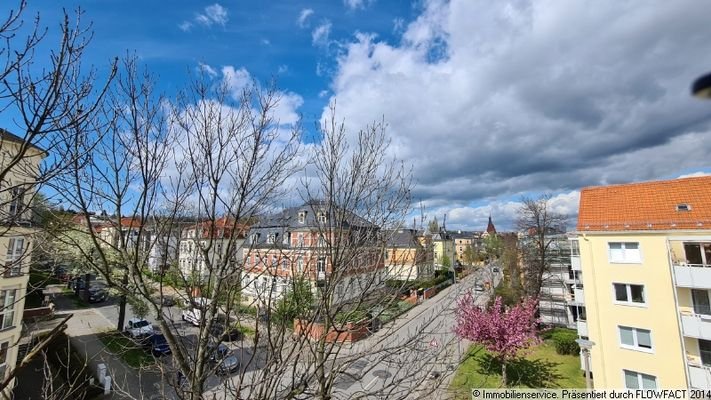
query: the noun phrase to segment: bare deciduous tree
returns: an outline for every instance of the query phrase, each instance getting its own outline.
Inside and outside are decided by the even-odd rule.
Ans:
[[[541,289],[544,274],[549,268],[551,262],[549,254],[549,250],[555,234],[565,233],[567,216],[556,212],[551,209],[551,195],[545,194],[536,199],[524,197],[520,200],[522,204],[518,212],[517,229],[524,235],[520,245],[524,264],[524,288],[527,295],[537,297]]]

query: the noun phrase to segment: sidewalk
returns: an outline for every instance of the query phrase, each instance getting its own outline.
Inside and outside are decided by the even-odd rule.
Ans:
[[[153,382],[149,382],[147,378],[154,374],[147,374],[143,371],[136,370],[126,365],[120,357],[108,351],[97,335],[115,329],[115,322],[110,321],[98,312],[92,308],[82,309],[77,309],[71,299],[64,295],[58,295],[54,300],[56,307],[56,315],[60,316],[68,314],[74,314],[67,322],[66,334],[77,351],[86,355],[87,365],[92,369],[98,386],[98,376],[99,364],[104,364],[107,369],[107,375],[111,377],[113,385],[112,393],[101,398],[108,399],[126,399],[131,398],[138,399],[147,398],[144,394],[151,394],[159,392]]]

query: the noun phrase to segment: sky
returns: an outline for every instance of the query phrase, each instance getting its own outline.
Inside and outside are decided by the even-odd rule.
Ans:
[[[448,229],[484,230],[489,214],[500,230],[512,229],[521,197],[551,193],[553,210],[570,215],[573,229],[581,187],[661,179],[711,172],[711,103],[690,96],[690,86],[696,77],[711,71],[711,2],[684,0],[540,0],[536,1],[422,0],[416,1],[354,0],[305,1],[189,0],[128,2],[116,0],[60,1],[29,0],[29,11],[39,13],[52,41],[62,10],[84,9],[83,20],[93,22],[94,37],[87,55],[96,68],[104,68],[112,58],[133,51],[159,79],[160,88],[169,93],[184,84],[190,73],[201,71],[238,86],[252,78],[265,83],[273,79],[282,92],[281,114],[286,120],[301,117],[306,131],[313,131],[330,101],[337,100],[337,112],[352,131],[384,118],[391,141],[390,154],[413,165],[414,200],[425,205],[429,217],[445,218]]]

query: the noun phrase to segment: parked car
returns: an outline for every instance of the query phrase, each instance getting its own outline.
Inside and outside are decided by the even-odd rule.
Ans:
[[[480,283],[476,283],[475,286],[475,291],[478,292],[483,292],[485,289],[484,285]]]
[[[153,326],[149,322],[144,319],[133,318],[129,320],[125,330],[130,337],[134,339],[139,339],[148,336],[152,335],[154,333]]]
[[[158,356],[172,353],[171,350],[166,339],[164,335],[159,333],[153,333],[148,339],[145,343],[150,350],[152,354]]]
[[[88,300],[90,303],[101,302],[105,301],[108,297],[108,293],[104,285],[92,285],[88,290]]]
[[[229,342],[243,339],[242,338],[242,332],[238,328],[238,327],[232,320],[228,320],[225,316],[218,316],[218,318],[214,321],[210,331],[210,333],[217,341],[222,342]]]
[[[227,375],[239,369],[240,364],[238,357],[234,354],[231,353],[221,360],[217,366],[216,373],[222,375]]]
[[[225,344],[219,343],[212,346],[208,349],[209,353],[209,361],[216,366],[216,373],[221,374],[228,374],[238,369],[239,367],[239,360]]]
[[[199,326],[204,314],[205,309],[210,305],[210,299],[200,297],[196,297],[191,301],[187,301],[186,308],[182,313],[181,317],[183,321],[189,322],[195,326]]]
[[[493,267],[492,271],[496,273],[500,272],[500,269],[497,267]]]
[[[171,307],[175,305],[176,303],[174,297],[169,295],[162,295],[162,296],[159,294],[152,299],[156,303],[154,304],[159,304],[164,307]]]

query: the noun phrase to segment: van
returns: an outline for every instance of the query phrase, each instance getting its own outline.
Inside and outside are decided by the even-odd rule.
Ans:
[[[190,299],[186,300],[185,308],[182,313],[181,317],[183,321],[189,322],[195,326],[199,326],[203,318],[204,313],[206,309],[211,303],[210,299],[200,297],[196,297],[191,300]]]

